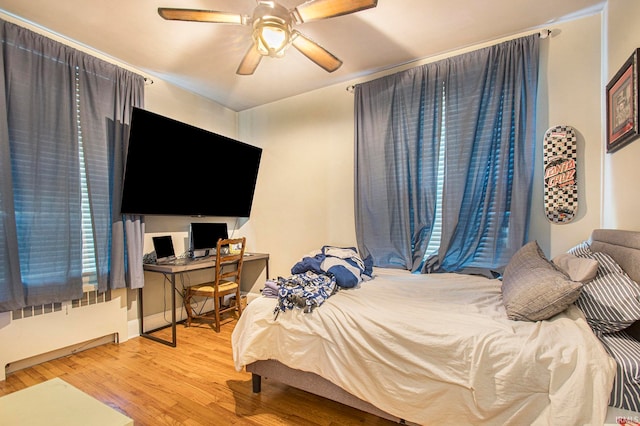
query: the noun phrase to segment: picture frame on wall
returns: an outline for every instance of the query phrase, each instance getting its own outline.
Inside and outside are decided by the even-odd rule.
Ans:
[[[639,131],[638,126],[639,120],[638,97],[638,58],[640,49],[636,49],[633,53],[607,85],[606,88],[606,107],[607,127],[606,150],[608,154],[621,148],[639,136]]]

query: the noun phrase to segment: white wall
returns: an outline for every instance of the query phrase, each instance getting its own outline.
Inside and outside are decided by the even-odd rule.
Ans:
[[[612,154],[604,154],[603,203],[603,227],[636,230],[640,230],[640,219],[638,213],[640,209],[640,165],[640,138]],[[636,48],[640,47],[640,3],[636,0],[608,0],[606,19],[607,27],[607,48],[604,62],[607,67],[602,87],[612,78]],[[606,116],[603,107],[603,123]],[[605,131],[603,130],[603,142],[605,137]]]
[[[601,27],[602,15],[598,14],[586,18],[550,26],[552,33],[551,37],[541,41],[540,91],[538,101],[536,167],[532,202],[530,239],[537,239],[547,256],[555,256],[587,238],[592,229],[600,227],[601,217],[601,175],[602,149],[601,142],[602,124],[600,119],[602,86],[601,81]],[[542,139],[547,128],[563,124],[574,126],[578,139],[578,157],[577,168],[579,197],[577,218],[567,224],[551,224],[544,215],[543,192]]]
[[[10,312],[0,313],[0,339],[3,343],[0,347],[0,381],[5,379],[5,369],[15,370],[12,364],[20,364],[24,367],[65,355],[75,350],[81,350],[94,346],[93,342],[124,341],[128,340],[126,298],[125,290],[113,290],[111,301],[84,306],[72,307],[71,303],[63,303],[62,310],[54,312],[13,320]],[[64,352],[63,348],[74,348]],[[30,359],[37,359],[36,363]]]
[[[271,254],[271,276],[290,276],[290,268],[301,256],[326,244],[345,245],[355,245],[355,232],[353,192],[353,95],[345,90],[346,85],[339,85],[294,97],[240,113],[240,139],[264,148],[260,169],[250,224],[252,238],[260,249]]]
[[[219,134],[232,138],[237,138],[238,119],[237,113],[197,94],[184,90],[162,80],[153,78],[155,83],[145,86],[145,109]]]

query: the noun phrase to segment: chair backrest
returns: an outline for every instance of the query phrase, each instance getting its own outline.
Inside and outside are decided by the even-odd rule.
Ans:
[[[215,283],[216,290],[221,281],[233,281],[240,285],[240,281],[243,263],[246,241],[246,237],[234,239],[219,239],[217,243],[216,252]],[[241,248],[237,248],[239,244]]]

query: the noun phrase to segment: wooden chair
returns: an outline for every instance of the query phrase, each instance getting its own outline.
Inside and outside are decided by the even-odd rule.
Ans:
[[[184,299],[184,304],[187,314],[187,326],[191,325],[192,320],[197,319],[201,320],[206,319],[211,319],[212,312],[201,314],[194,313],[191,303],[193,297],[197,296],[213,298],[214,302],[214,313],[215,328],[216,332],[220,332],[220,324],[221,314],[233,311],[237,311],[238,319],[242,312],[240,288],[240,282],[245,248],[246,238],[236,239],[220,239],[217,243],[215,273],[214,281],[202,284],[187,287]],[[235,304],[232,306],[222,306],[224,296],[235,293]],[[231,249],[241,243],[239,251],[231,252]]]

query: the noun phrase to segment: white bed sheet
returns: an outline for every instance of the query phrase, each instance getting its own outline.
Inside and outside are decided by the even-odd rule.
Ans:
[[[316,373],[356,396],[395,416],[420,424],[514,424],[604,424],[616,364],[607,354],[588,326],[579,310],[573,307],[549,320],[533,323],[508,320],[501,301],[500,280],[454,274],[416,275],[401,271],[376,269],[374,280],[362,284],[360,288],[340,291],[309,315],[297,310],[281,313],[276,320],[273,314],[277,299],[259,298],[251,302],[243,313],[232,335],[233,354],[236,370],[256,360],[275,359],[292,368]]]

